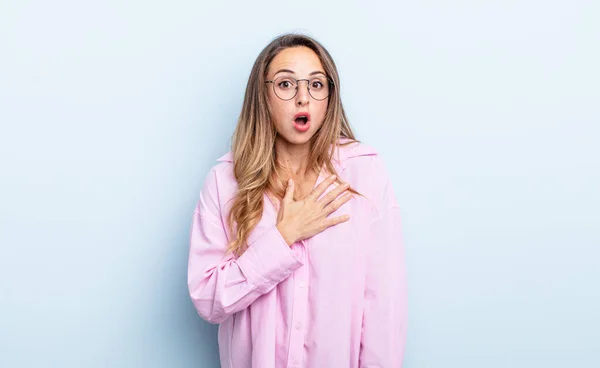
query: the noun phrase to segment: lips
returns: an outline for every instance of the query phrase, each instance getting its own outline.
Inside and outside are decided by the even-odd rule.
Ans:
[[[294,117],[294,120],[298,122],[299,121],[301,121],[305,123],[309,121],[310,121],[310,114],[307,112],[299,112],[301,113],[297,113]]]
[[[297,113],[294,117],[293,124],[295,129],[300,132],[304,132],[308,130],[310,126],[310,114],[306,112],[299,112],[301,113]]]

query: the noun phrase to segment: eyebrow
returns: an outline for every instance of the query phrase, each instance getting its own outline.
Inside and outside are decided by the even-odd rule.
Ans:
[[[274,76],[280,73],[286,72],[288,73],[295,74],[295,72],[289,69],[280,69],[272,76]],[[309,74],[311,76],[317,74],[321,74],[325,75],[325,73],[321,71],[314,71]]]

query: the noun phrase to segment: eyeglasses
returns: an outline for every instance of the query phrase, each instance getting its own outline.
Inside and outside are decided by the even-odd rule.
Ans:
[[[286,100],[290,100],[296,96],[298,91],[298,86],[300,81],[307,81],[307,85],[308,91],[311,97],[316,100],[325,100],[329,95],[333,86],[333,82],[329,77],[323,76],[319,76],[308,79],[297,79],[287,76],[277,77],[275,80],[267,80],[266,83],[272,83],[274,92],[279,99]]]

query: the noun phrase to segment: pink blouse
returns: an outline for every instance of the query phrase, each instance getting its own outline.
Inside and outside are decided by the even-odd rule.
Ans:
[[[191,298],[200,316],[207,321],[219,324],[218,340],[222,368],[281,368],[285,367],[328,368],[394,368],[402,366],[407,328],[407,297],[404,254],[400,223],[400,212],[389,177],[381,158],[374,149],[360,142],[336,149],[333,163],[341,179],[365,197],[356,195],[330,216],[350,214],[350,221],[329,228],[314,236],[288,246],[276,227],[277,210],[265,194],[263,217],[248,239],[249,248],[238,258],[225,251],[231,237],[226,225],[226,220],[237,186],[234,176],[231,152],[220,158],[206,178],[195,210],[191,229],[188,274],[188,285]],[[316,184],[326,179],[326,172],[322,172]]]

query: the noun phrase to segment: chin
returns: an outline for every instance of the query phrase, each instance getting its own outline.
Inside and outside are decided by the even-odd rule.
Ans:
[[[288,132],[281,134],[279,134],[279,138],[289,144],[298,145],[303,145],[309,143],[314,135],[310,130],[308,132],[300,133],[295,131]]]

